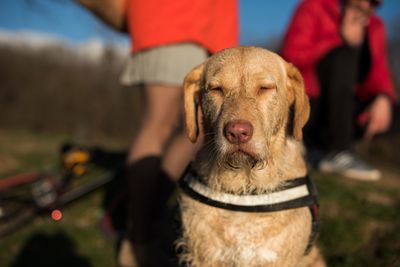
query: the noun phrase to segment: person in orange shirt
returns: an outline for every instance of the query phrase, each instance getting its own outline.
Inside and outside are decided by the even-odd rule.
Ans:
[[[238,15],[237,0],[176,0],[172,1],[156,0],[76,0],[87,8],[110,26],[119,31],[128,32],[131,39],[131,56],[121,77],[121,84],[129,86],[141,86],[143,109],[140,127],[129,151],[126,166],[126,174],[128,181],[128,215],[127,238],[121,242],[119,257],[119,266],[136,266],[134,262],[140,266],[168,266],[174,262],[168,259],[155,256],[160,242],[155,234],[154,225],[158,223],[167,200],[184,170],[194,156],[201,141],[194,146],[188,139],[183,131],[181,118],[183,104],[182,100],[183,96],[182,86],[185,75],[193,68],[203,62],[209,55],[225,48],[233,47],[238,44]]]
[[[225,48],[237,46],[238,40],[238,20],[236,0],[179,0],[173,1],[151,0],[128,0],[127,5],[127,24],[132,46],[132,55],[121,77],[122,83],[126,85],[140,85],[142,93],[143,111],[140,127],[130,149],[127,161],[127,175],[129,187],[128,230],[128,238],[133,248],[134,259],[141,266],[167,266],[169,261],[154,256],[154,251],[160,242],[154,232],[154,226],[158,221],[164,209],[164,205],[174,188],[175,184],[195,154],[199,143],[192,145],[183,131],[181,118],[183,104],[182,99],[183,95],[182,86],[184,77],[190,70],[204,61],[211,54]],[[124,261],[122,256],[121,265],[128,265]]]

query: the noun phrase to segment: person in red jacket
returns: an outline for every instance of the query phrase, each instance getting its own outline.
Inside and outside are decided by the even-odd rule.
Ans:
[[[363,161],[352,151],[352,145],[355,139],[361,135],[367,139],[388,130],[391,124],[393,109],[396,99],[394,88],[391,78],[387,60],[384,24],[374,12],[377,6],[381,4],[383,0],[303,0],[297,8],[291,21],[284,39],[282,51],[283,57],[297,66],[303,75],[307,94],[309,94],[312,110],[309,122],[305,129],[305,144],[311,164],[326,172],[337,172],[354,179],[371,180],[377,180],[380,176],[380,172]]]
[[[129,196],[128,223],[128,238],[130,243],[125,242],[121,249],[122,255],[129,243],[133,248],[134,260],[141,266],[170,266],[170,259],[161,257],[162,253],[155,252],[160,244],[160,234],[155,227],[159,222],[166,201],[174,187],[174,182],[178,180],[197,150],[195,145],[191,144],[182,129],[181,121],[183,91],[181,86],[185,76],[190,70],[204,61],[211,54],[223,49],[236,46],[238,42],[238,17],[236,0],[176,0],[172,1],[152,0],[128,0],[126,4],[127,10],[126,18],[132,46],[132,55],[121,78],[123,85],[141,85],[143,95],[143,110],[141,124],[131,146],[127,162],[127,172]],[[121,256],[121,265],[127,266],[127,256]]]

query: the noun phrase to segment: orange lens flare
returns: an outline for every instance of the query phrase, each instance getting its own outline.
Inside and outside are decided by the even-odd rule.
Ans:
[[[57,209],[56,209],[52,211],[51,214],[51,218],[55,221],[60,221],[62,219],[63,215],[61,211]]]

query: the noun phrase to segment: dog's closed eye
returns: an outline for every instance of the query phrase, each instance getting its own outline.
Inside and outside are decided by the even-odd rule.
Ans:
[[[217,95],[222,95],[224,94],[224,90],[223,87],[217,84],[210,84],[208,87],[208,91],[212,93],[219,94]]]
[[[275,83],[267,83],[269,84],[264,84],[260,85],[258,89],[258,93],[261,94],[269,92],[273,90],[277,89],[277,87]]]
[[[223,88],[219,86],[215,86],[217,87],[212,87],[208,90],[216,92],[223,93]]]

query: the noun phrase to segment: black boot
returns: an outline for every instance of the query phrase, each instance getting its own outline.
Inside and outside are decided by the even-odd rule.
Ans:
[[[159,225],[165,211],[167,202],[175,188],[175,183],[170,180],[161,168],[161,161],[160,157],[151,156],[142,159],[127,167],[128,191],[128,237],[133,247],[134,254],[141,266],[171,266],[171,260],[168,252],[170,248],[162,248],[160,244],[165,244],[161,239]]]

